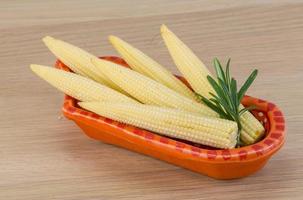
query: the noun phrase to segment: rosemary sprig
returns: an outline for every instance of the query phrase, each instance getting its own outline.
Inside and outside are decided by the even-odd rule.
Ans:
[[[208,81],[214,90],[216,94],[210,92],[211,98],[207,99],[207,98],[197,93],[196,94],[206,105],[219,114],[221,118],[231,120],[236,122],[238,126],[237,147],[241,146],[240,136],[240,132],[242,128],[240,121],[240,116],[244,113],[254,108],[254,106],[247,107],[239,110],[240,103],[246,92],[253,82],[257,76],[258,70],[255,69],[250,75],[242,86],[238,92],[237,87],[237,81],[230,76],[230,58],[226,65],[225,72],[223,69],[219,61],[216,57],[213,62],[217,77],[217,81],[210,76],[207,76]]]

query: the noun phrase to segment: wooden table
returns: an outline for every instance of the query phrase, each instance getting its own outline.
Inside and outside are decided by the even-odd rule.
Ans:
[[[192,0],[184,1],[168,0],[144,1],[140,0],[126,1],[58,1],[20,1],[2,0],[0,4],[0,163],[0,200],[13,199],[71,199],[191,199],[303,199],[303,138],[302,133],[303,111],[302,107],[303,55],[303,1],[275,1],[271,0],[245,1],[217,1],[215,5],[212,0],[200,1]],[[264,169],[253,175],[244,179],[228,181],[218,181],[163,162],[87,138],[76,125],[61,116],[62,94],[35,76],[29,69],[29,63],[53,65],[55,58],[46,48],[41,41],[42,36],[50,35],[70,42],[84,48],[97,55],[109,55],[116,54],[107,41],[107,35],[113,34],[121,37],[143,50],[173,71],[177,72],[159,35],[159,28],[162,23],[166,24],[175,32],[210,66],[212,58],[216,56],[224,60],[231,56],[233,73],[241,82],[255,66],[261,71],[249,94],[274,102],[280,106],[285,113],[287,120],[287,142],[281,151],[271,159]]]

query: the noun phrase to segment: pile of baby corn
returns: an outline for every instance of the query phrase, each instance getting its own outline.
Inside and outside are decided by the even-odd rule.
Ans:
[[[209,92],[214,92],[207,79],[210,72],[201,61],[179,38],[163,24],[160,29],[162,37],[176,66],[189,83],[193,90],[190,89],[163,66],[133,46],[115,36],[109,36],[110,42],[121,56],[127,62],[131,69],[123,67],[119,65],[99,58],[81,49],[66,42],[47,36],[43,40],[45,44],[54,55],[74,72],[68,72],[55,68],[31,64],[32,71],[58,89],[67,94],[79,100],[79,106],[85,109],[105,117],[164,135],[214,147],[225,149],[235,148],[237,141],[238,128],[235,122],[219,118],[219,115],[198,100],[194,92],[209,98]],[[256,118],[249,112],[245,112],[241,117],[241,141],[246,145],[251,144],[259,140],[264,135],[264,128]]]

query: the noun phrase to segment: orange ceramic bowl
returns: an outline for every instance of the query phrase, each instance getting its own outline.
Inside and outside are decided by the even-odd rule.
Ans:
[[[244,106],[255,105],[257,109],[252,112],[262,123],[266,130],[266,135],[262,140],[255,144],[235,149],[227,150],[214,149],[164,136],[129,125],[123,124],[82,109],[77,106],[77,100],[66,95],[64,100],[64,104],[62,109],[64,114],[68,119],[72,120],[91,138],[122,147],[146,155],[168,162],[202,174],[218,179],[231,179],[245,177],[261,169],[267,162],[272,155],[280,149],[284,142],[285,138],[285,123],[283,115],[277,106],[272,103],[256,98],[245,96],[242,102]],[[101,58],[126,66],[127,66],[124,60],[118,57],[109,56]],[[65,70],[70,69],[58,60],[55,67]]]

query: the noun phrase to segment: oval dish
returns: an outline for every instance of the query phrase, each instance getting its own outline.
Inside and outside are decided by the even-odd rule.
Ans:
[[[255,105],[257,109],[251,112],[261,121],[266,130],[266,135],[262,140],[252,145],[229,150],[224,150],[212,149],[198,145],[170,138],[129,125],[126,125],[98,115],[78,107],[76,99],[66,95],[64,99],[63,112],[64,116],[73,121],[83,130],[85,134],[94,139],[118,146],[146,155],[162,160],[205,175],[218,179],[233,179],[247,176],[257,171],[262,168],[273,154],[279,150],[284,143],[285,137],[285,123],[283,115],[281,111],[275,104],[249,96],[245,96],[242,102],[243,106]],[[100,57],[102,58],[121,65],[127,67],[126,63],[123,59],[113,56]],[[58,68],[69,71],[68,67],[58,60],[54,66]],[[185,79],[179,78],[183,81]]]

